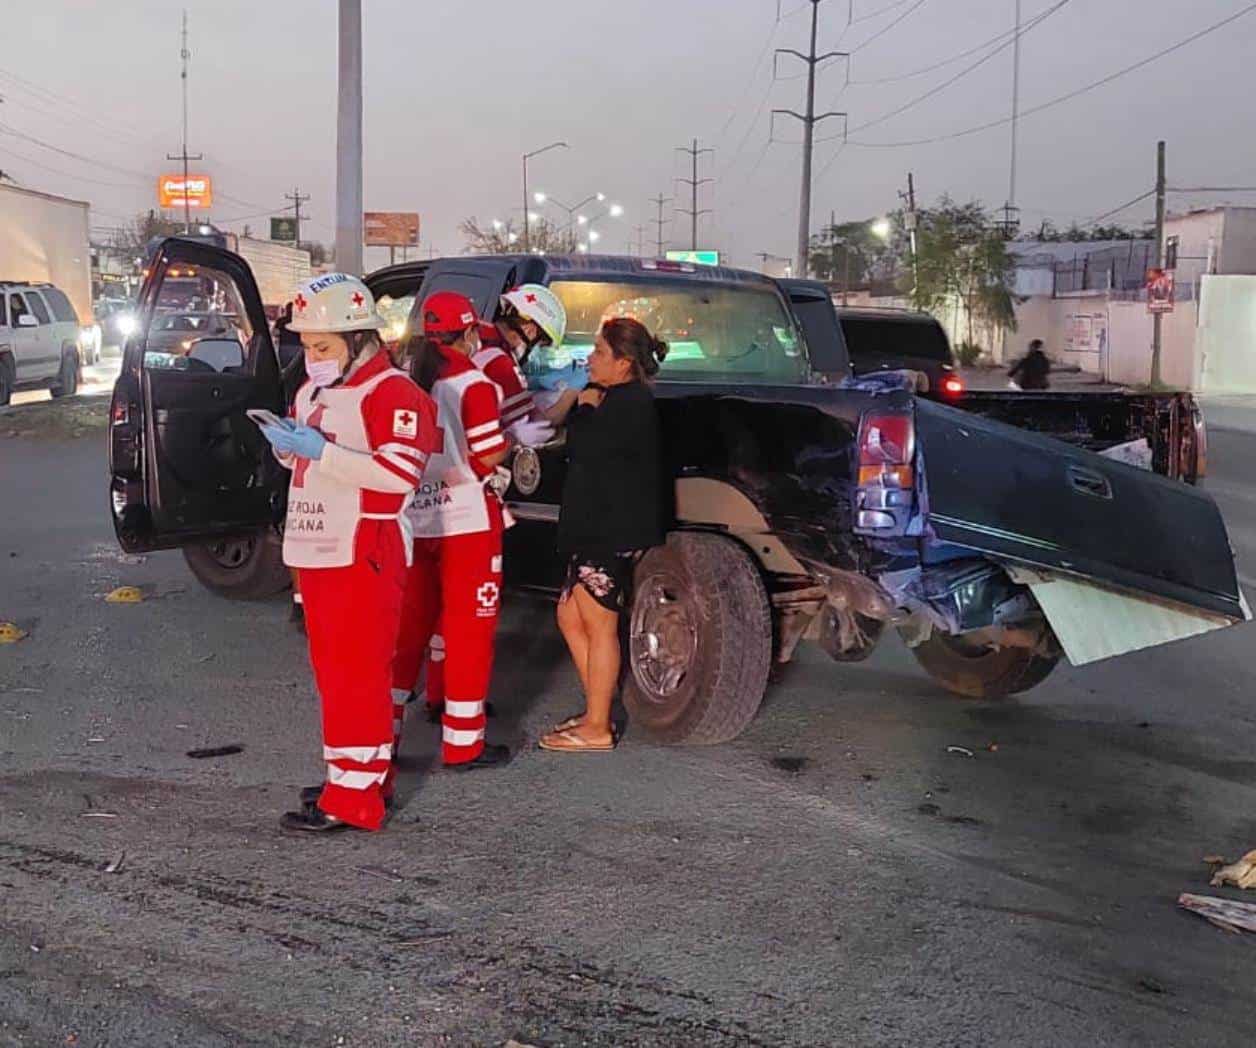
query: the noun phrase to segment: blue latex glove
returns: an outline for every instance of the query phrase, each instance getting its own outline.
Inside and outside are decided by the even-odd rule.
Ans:
[[[589,379],[587,367],[577,362],[573,362],[568,367],[547,371],[537,376],[535,380],[536,386],[547,391],[554,392],[566,389],[581,390],[587,385]]]
[[[327,440],[320,431],[305,425],[296,425],[290,429],[271,426],[262,427],[262,431],[275,450],[283,454],[293,454],[306,459],[315,460],[320,459]]]

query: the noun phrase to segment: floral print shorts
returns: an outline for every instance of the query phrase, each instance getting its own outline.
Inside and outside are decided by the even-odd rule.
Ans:
[[[570,558],[560,596],[560,602],[567,600],[577,584],[583,587],[598,604],[610,611],[618,613],[624,609],[630,594],[634,568],[641,553],[637,551],[614,555],[587,556],[576,554]]]

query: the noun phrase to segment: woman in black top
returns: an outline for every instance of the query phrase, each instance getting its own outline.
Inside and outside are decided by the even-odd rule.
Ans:
[[[616,742],[609,717],[620,668],[619,614],[624,609],[635,563],[643,551],[663,541],[663,513],[659,427],[649,380],[656,374],[668,348],[635,319],[617,318],[604,323],[588,361],[590,384],[581,394],[568,420],[568,465],[558,530],[558,548],[571,558],[557,611],[558,624],[576,665],[586,697],[586,711],[563,722],[541,739],[541,748],[564,752],[595,752],[612,750]]]

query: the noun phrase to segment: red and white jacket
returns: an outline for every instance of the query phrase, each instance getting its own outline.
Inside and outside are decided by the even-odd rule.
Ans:
[[[481,349],[471,356],[471,361],[492,381],[499,391],[501,423],[504,430],[508,431],[517,423],[528,419],[534,408],[533,397],[509,346],[493,324],[482,321],[479,326]]]
[[[411,542],[406,511],[438,441],[435,403],[409,377],[393,366],[387,353],[380,350],[351,369],[343,383],[320,389],[307,381],[296,394],[291,414],[297,421],[320,430],[327,440],[321,457],[315,461],[295,456],[277,456],[292,472],[284,537],[284,563],[297,568],[339,568],[355,563],[358,531],[363,520],[396,520],[409,557]]]
[[[408,512],[414,538],[435,538],[490,530],[501,517],[489,512],[489,500],[497,498],[483,486],[486,477],[494,471],[483,466],[479,458],[505,450],[507,445],[502,430],[497,387],[467,357],[454,350],[442,350],[443,364],[430,394],[437,407],[438,441]]]

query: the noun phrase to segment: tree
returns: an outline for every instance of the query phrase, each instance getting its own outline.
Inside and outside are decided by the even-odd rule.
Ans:
[[[467,252],[475,254],[513,254],[523,251],[523,238],[512,222],[495,222],[487,228],[481,226],[474,216],[464,220],[458,228],[467,241]],[[543,218],[529,223],[529,244],[531,250],[546,254],[562,254],[571,253],[576,249],[572,239],[551,222]]]
[[[147,212],[139,214],[130,222],[115,231],[112,238],[112,246],[124,251],[130,252],[137,257],[143,257],[151,240],[156,237],[164,237],[182,234],[184,227],[182,222],[166,218],[152,209]]]
[[[936,207],[918,212],[915,305],[920,309],[939,310],[956,301],[964,311],[969,344],[975,344],[974,326],[978,322],[997,329],[1015,330],[1014,261],[1008,250],[1000,225],[994,221],[982,205],[976,202],[960,205],[944,195]]]
[[[1107,241],[1141,239],[1154,239],[1154,226],[1146,226],[1136,229],[1114,224],[1083,227],[1074,222],[1068,229],[1061,231],[1048,219],[1044,219],[1037,231],[1020,238],[1027,241],[1048,243],[1071,242]]]
[[[872,278],[892,275],[899,254],[896,234],[902,230],[901,213],[890,218],[892,234],[889,238],[879,236],[872,230],[878,219],[832,224],[811,238],[810,271],[817,279],[847,286],[847,276],[851,286],[864,283]]]

